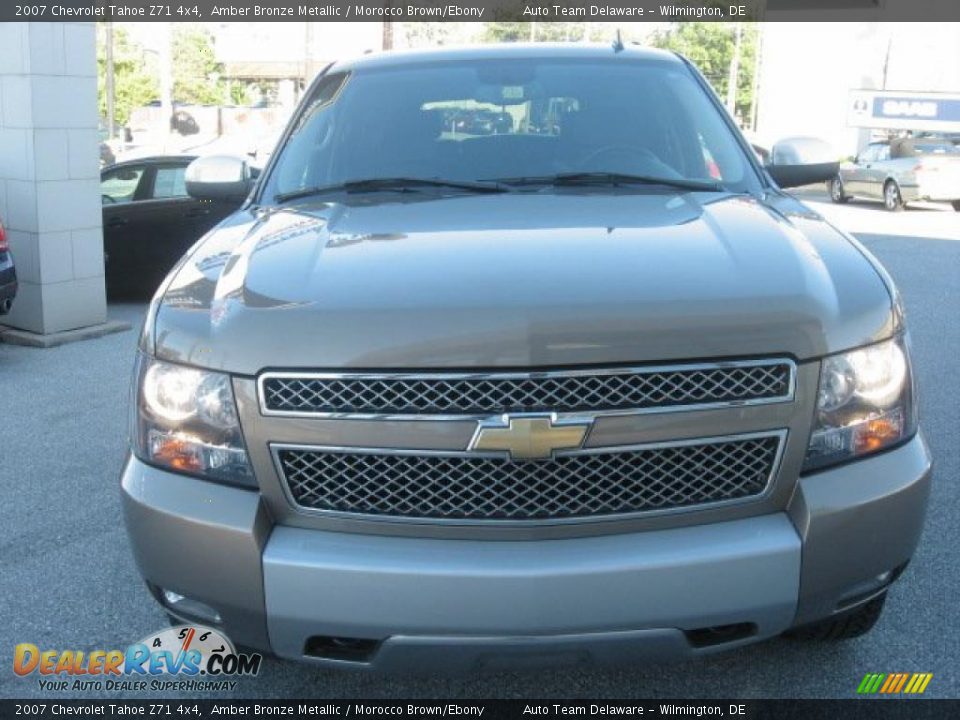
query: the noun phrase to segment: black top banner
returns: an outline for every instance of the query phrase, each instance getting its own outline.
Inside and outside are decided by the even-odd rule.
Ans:
[[[23,2],[4,0],[0,5],[0,21],[81,22],[85,21],[198,22],[249,21],[255,22],[319,21],[421,21],[425,22],[498,21],[561,22],[567,21],[640,22],[800,20],[811,21],[960,21],[960,2],[953,0],[544,0],[347,0],[182,0],[176,3],[157,0],[70,0]]]

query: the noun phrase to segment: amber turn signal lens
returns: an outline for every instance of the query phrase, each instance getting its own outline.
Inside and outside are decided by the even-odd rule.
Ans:
[[[867,421],[858,431],[856,437],[855,450],[859,454],[875,451],[887,445],[897,442],[902,436],[903,429],[901,419],[898,413]]]
[[[195,443],[175,435],[154,435],[153,439],[152,455],[154,460],[166,464],[175,469],[190,472],[200,472],[205,469],[202,460],[197,454]]]

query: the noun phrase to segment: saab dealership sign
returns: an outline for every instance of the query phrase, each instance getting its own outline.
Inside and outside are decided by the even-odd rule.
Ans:
[[[865,90],[854,90],[850,92],[848,111],[848,125],[854,127],[951,132],[960,132],[960,94],[928,93]]]

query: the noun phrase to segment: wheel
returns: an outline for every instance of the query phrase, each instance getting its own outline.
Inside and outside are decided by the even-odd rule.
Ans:
[[[830,641],[851,639],[862,636],[871,630],[880,618],[886,599],[886,592],[861,606],[844,614],[822,621],[790,630],[785,635],[792,639],[808,641]]]
[[[951,203],[954,211],[960,212],[960,200],[956,200]]]
[[[904,205],[899,189],[895,181],[889,180],[884,184],[883,192],[884,206],[888,211],[897,212],[903,209]]]
[[[828,183],[828,188],[831,200],[835,203],[841,204],[849,201],[850,197],[844,193],[842,181],[839,175],[830,180]]]

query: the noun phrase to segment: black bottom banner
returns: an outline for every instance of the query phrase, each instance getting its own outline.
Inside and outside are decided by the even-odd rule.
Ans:
[[[843,700],[543,700],[536,701],[498,700],[397,700],[389,701],[343,700],[332,702],[321,700],[111,700],[0,700],[0,718],[90,717],[215,718],[325,717],[334,720],[345,719],[449,717],[453,719],[480,718],[487,720],[523,720],[527,718],[561,718],[576,717],[607,718],[618,716],[637,718],[716,718],[798,720],[829,718],[844,720],[896,720],[902,718],[960,718],[960,700],[884,699],[863,699]]]

